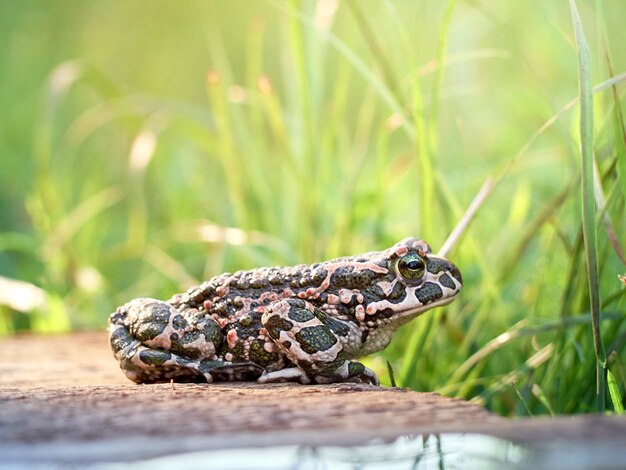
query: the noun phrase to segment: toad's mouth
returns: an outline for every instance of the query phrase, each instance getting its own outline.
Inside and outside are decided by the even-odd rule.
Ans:
[[[444,306],[449,304],[456,298],[456,294],[453,296],[434,301],[418,307],[400,313],[400,317],[411,316],[415,316],[419,314],[423,313],[437,307]]]

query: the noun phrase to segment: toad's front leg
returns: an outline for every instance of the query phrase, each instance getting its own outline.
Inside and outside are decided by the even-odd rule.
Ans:
[[[273,340],[280,352],[297,366],[265,374],[258,379],[259,382],[291,381],[296,380],[306,383],[313,381],[320,383],[328,383],[350,381],[360,381],[378,385],[378,380],[373,371],[367,368],[361,363],[349,360],[343,346],[347,342],[360,341],[360,335],[356,328],[345,322],[334,318],[304,300],[291,298],[275,302],[266,309],[261,320],[269,337]]]

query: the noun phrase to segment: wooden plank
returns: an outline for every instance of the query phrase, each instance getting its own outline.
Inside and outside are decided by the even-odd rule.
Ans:
[[[626,435],[625,419],[596,416],[508,420],[462,400],[443,397],[437,394],[359,384],[314,385],[237,383],[135,385],[125,378],[109,350],[105,333],[79,333],[53,337],[19,337],[0,341],[0,453],[12,462],[58,462],[85,463],[103,461],[128,461],[184,452],[229,448],[287,445],[358,445],[376,439],[393,440],[399,436],[448,432],[490,434],[515,440],[539,442],[556,437],[571,439],[623,439]]]

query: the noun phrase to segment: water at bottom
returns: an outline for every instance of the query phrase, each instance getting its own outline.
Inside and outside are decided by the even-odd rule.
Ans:
[[[626,448],[619,443],[586,443],[557,440],[531,444],[517,444],[500,438],[475,434],[438,434],[432,435],[402,436],[391,442],[372,442],[366,445],[352,446],[280,446],[257,448],[237,448],[196,452],[162,457],[132,463],[132,468],[169,469],[173,468],[238,470],[243,469],[292,469],[303,470],[342,469],[465,469],[553,469],[557,468],[580,469],[602,469],[623,468],[626,463]],[[101,466],[107,468],[126,467],[129,463],[109,464]]]

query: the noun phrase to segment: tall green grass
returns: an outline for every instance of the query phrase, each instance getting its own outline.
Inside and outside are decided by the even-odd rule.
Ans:
[[[2,3],[0,18],[12,18],[0,31],[8,52],[0,63],[0,105],[9,110],[0,123],[3,170],[0,175],[0,334],[102,328],[114,307],[137,296],[167,297],[215,274],[254,266],[308,262],[386,247],[407,235],[421,236],[461,267],[466,286],[452,306],[429,313],[402,329],[386,351],[367,360],[386,383],[471,399],[505,415],[583,412],[606,408],[620,413],[625,384],[626,295],[616,275],[625,273],[626,142],[622,112],[626,52],[619,47],[626,5],[577,1],[582,21],[574,28],[567,2],[437,2],[283,1],[173,3],[136,1],[116,4],[65,2],[54,8],[46,2]],[[584,38],[589,44],[589,57],[576,61]],[[119,19],[140,18],[131,28]],[[578,78],[585,93],[577,99]]]
[[[600,300],[597,257],[596,224],[596,201],[594,183],[594,170],[595,165],[593,153],[593,96],[591,80],[591,65],[589,49],[578,11],[575,4],[574,0],[570,0],[573,21],[578,52],[579,96],[580,110],[580,142],[582,158],[581,171],[582,217],[582,226],[589,292],[594,348],[596,359],[596,390],[598,411],[605,412],[606,380],[606,356],[600,330]]]

